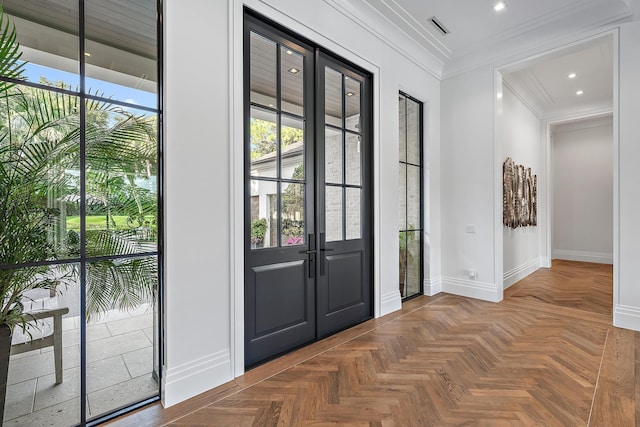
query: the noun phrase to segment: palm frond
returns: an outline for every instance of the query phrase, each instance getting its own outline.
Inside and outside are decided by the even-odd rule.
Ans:
[[[0,4],[0,75],[17,80],[23,79],[23,74],[25,62],[21,61],[22,51],[21,53],[14,25],[8,19]],[[0,81],[0,95],[4,95],[14,84],[9,82]]]

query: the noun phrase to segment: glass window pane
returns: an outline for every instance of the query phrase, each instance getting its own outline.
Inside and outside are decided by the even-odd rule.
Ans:
[[[250,123],[251,176],[258,177],[277,177],[277,137],[276,114],[272,112],[252,107]]]
[[[411,100],[407,100],[407,162],[412,164],[419,165],[421,164],[420,151],[420,108],[419,104]]]
[[[328,183],[342,184],[343,153],[342,140],[343,132],[326,126],[325,131],[325,181]]]
[[[15,25],[17,40],[21,47],[22,56],[19,60],[26,61],[23,76],[29,81],[51,86],[64,87],[71,90],[78,90],[79,85],[78,30],[78,2],[74,1],[56,2],[45,2],[30,0],[5,0],[2,5],[6,13],[10,15],[11,23]]]
[[[113,99],[155,108],[157,104],[157,50],[156,3],[146,0],[131,0],[120,2],[116,6],[103,0],[85,0],[85,35],[86,88],[92,93],[97,92]]]
[[[399,99],[399,162],[406,162],[406,137],[407,133],[406,124],[407,124],[406,117],[406,98],[400,94]]]
[[[87,256],[98,256],[132,254],[157,251],[157,118],[155,114],[129,109],[101,102],[88,100],[86,118],[86,195],[87,211],[86,222]]]
[[[402,298],[406,297],[407,293],[407,242],[408,236],[406,231],[400,231],[399,234],[399,287],[400,293]]]
[[[405,296],[411,296],[419,293],[421,288],[420,283],[420,269],[422,264],[420,259],[421,235],[419,231],[407,233],[407,243],[406,247],[407,251],[406,286],[406,292]]]
[[[325,123],[342,128],[342,120],[343,114],[342,107],[343,81],[341,73],[325,66]]]
[[[158,393],[157,371],[154,374],[154,348],[158,345],[154,340],[154,308],[156,300],[158,279],[156,256],[97,261],[87,264],[87,282],[86,293],[87,315],[87,394],[90,417],[95,417],[118,408],[153,396]]]
[[[276,97],[277,85],[277,47],[276,43],[252,32],[250,36],[250,78],[251,102],[275,108],[277,107]]]
[[[345,144],[346,170],[346,184],[353,185],[361,185],[361,165],[362,161],[361,143],[361,136],[347,133]]]
[[[282,202],[281,211],[282,218],[281,221],[282,230],[281,237],[282,246],[301,245],[305,243],[305,201],[304,184],[283,183],[281,197]]]
[[[4,216],[1,228],[2,236],[22,236],[21,239],[3,240],[4,251],[0,251],[0,264],[11,264],[42,261],[49,259],[61,259],[79,256],[79,146],[79,97],[34,88],[13,86],[9,91],[0,108],[0,134],[5,135],[0,140],[0,205]]]
[[[400,163],[399,166],[399,230],[407,230],[407,208],[406,197],[407,173],[406,171],[407,167],[405,163]]]
[[[304,165],[305,143],[304,130],[304,121],[292,118],[282,115],[281,134],[281,177],[288,179],[304,180],[305,176]]]
[[[283,46],[281,48],[281,110],[295,114],[299,116],[304,116],[304,88],[303,84],[304,80],[304,56],[297,53]]]
[[[326,241],[339,241],[343,239],[343,213],[342,204],[343,200],[342,195],[342,187],[326,186],[325,189],[325,205],[326,237]]]
[[[251,180],[250,188],[251,194],[251,234],[250,236],[252,249],[258,249],[264,247],[272,247],[277,246],[277,237],[276,233],[277,227],[277,183],[269,181]]]
[[[361,128],[360,118],[361,104],[361,91],[362,83],[352,78],[345,76],[345,82],[346,118],[346,129],[360,132]]]
[[[29,290],[23,294],[21,300],[25,307],[25,312],[38,313],[42,318],[28,322],[27,330],[23,332],[21,326],[13,329],[12,344],[16,345],[10,358],[5,401],[4,425],[37,426],[50,425],[53,419],[57,425],[76,425],[80,423],[80,305],[79,264],[63,264],[58,266],[25,268],[16,270],[0,270],[0,284],[10,275],[14,283],[28,284]],[[37,339],[57,334],[60,338],[58,349],[54,346],[36,346]],[[56,368],[56,353],[60,364]]]
[[[417,229],[421,227],[420,214],[420,203],[421,199],[420,188],[420,173],[421,169],[419,167],[408,165],[407,168],[407,185],[408,189],[407,194],[407,229]]]
[[[346,239],[360,239],[362,236],[362,223],[361,219],[362,215],[361,202],[361,188],[346,188]]]

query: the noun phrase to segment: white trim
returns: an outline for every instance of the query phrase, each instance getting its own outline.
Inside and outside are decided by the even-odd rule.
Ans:
[[[402,308],[402,301],[399,290],[397,290],[392,292],[382,295],[380,303],[380,313],[377,317],[393,312]]]
[[[609,264],[613,264],[613,253],[594,252],[565,250],[559,249],[554,249],[552,253],[553,259],[557,259],[575,261]]]
[[[441,292],[442,292],[442,279],[443,278],[439,277],[432,280],[428,279],[425,279],[423,287],[424,295],[433,296]]]
[[[509,271],[504,273],[503,280],[503,289],[506,289],[515,283],[534,272],[540,268],[540,257],[536,257],[513,269]]]
[[[636,331],[640,331],[640,309],[636,307],[627,306],[619,305],[614,306],[613,325],[617,327],[634,330]]]
[[[482,282],[476,280],[472,280],[449,277],[442,277],[442,291],[451,294],[494,302],[498,302],[502,300],[502,293],[494,283]]]
[[[232,365],[230,348],[209,355],[178,366],[167,369],[164,376],[163,392],[162,401],[165,408],[181,402],[196,395],[211,389],[211,384],[221,384],[229,380]]]
[[[541,268],[550,268],[552,267],[551,258],[543,256],[541,256],[539,261],[540,267]]]

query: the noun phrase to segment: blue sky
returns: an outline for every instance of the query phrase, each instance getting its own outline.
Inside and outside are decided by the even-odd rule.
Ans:
[[[96,89],[100,92],[104,93],[104,97],[126,102],[147,107],[157,108],[157,95],[153,93],[86,77],[86,87],[93,93]],[[35,82],[39,82],[41,75],[51,82],[61,81],[70,85],[74,89],[79,86],[79,75],[30,63],[26,63],[24,74],[28,81]]]

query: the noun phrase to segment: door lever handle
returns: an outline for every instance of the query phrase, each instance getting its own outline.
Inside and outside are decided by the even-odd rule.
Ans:
[[[330,252],[335,250],[332,248],[326,249],[328,248],[321,248],[320,250],[323,252]]]
[[[314,249],[315,250],[311,250],[301,251],[298,253],[302,254],[314,254],[318,252]]]

